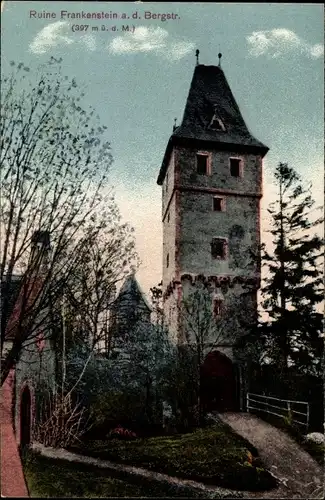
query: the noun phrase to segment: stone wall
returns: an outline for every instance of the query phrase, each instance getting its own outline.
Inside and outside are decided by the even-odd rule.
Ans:
[[[1,435],[0,443],[1,445],[1,497],[16,497],[25,498],[29,497],[24,475],[21,461],[17,445],[13,427],[12,414],[12,409],[14,389],[14,381],[15,373],[12,368],[9,374],[1,389],[0,413]]]
[[[183,148],[177,147],[177,162],[176,167],[179,171],[179,178],[181,185],[186,184],[191,186],[216,188],[229,190],[244,194],[251,193],[261,193],[262,169],[262,160],[259,155],[247,154],[240,154],[230,149],[222,151],[215,149],[209,149]],[[211,175],[199,175],[196,170],[196,153],[208,153],[211,157]],[[230,174],[229,158],[238,158],[242,160],[242,176],[233,178]]]
[[[222,299],[229,318],[229,331],[226,336],[233,335],[233,343],[240,332],[235,332],[234,313],[243,313],[254,320],[257,309],[257,294],[255,289],[247,298],[243,296],[244,284],[240,282],[234,283],[234,279],[241,278],[255,283],[256,289],[259,284],[260,270],[257,258],[260,241],[260,199],[262,195],[262,160],[260,156],[251,154],[238,154],[233,151],[203,150],[175,147],[163,186],[163,285],[165,318],[169,326],[171,339],[180,338],[180,324],[178,312],[182,298],[186,297],[187,291],[193,287],[193,283],[188,284],[184,276],[191,277],[195,280],[197,276],[226,278],[223,285],[215,284],[211,291],[211,304],[214,295]],[[211,254],[211,243],[213,238],[222,238],[225,243],[225,258],[214,258]],[[208,175],[197,174],[196,153],[208,154],[209,168]],[[233,177],[230,172],[230,158],[240,158],[240,177]],[[213,197],[222,198],[222,211],[213,211]],[[225,346],[228,356],[233,357],[232,349]]]
[[[177,218],[176,205],[177,197],[174,189],[176,184],[175,173],[175,156],[172,154],[167,170],[164,182],[162,186],[162,210],[163,232],[163,289],[167,286],[170,281],[174,278],[177,271],[176,266],[176,232]]]
[[[22,350],[20,359],[16,366],[15,408],[15,429],[17,442],[20,443],[20,413],[21,397],[24,387],[27,385],[31,393],[32,398],[31,439],[33,439],[33,433],[35,426],[37,395],[39,391],[53,391],[55,388],[55,376],[56,372],[55,365],[55,356],[50,339],[43,339],[39,338],[37,342],[31,343]]]
[[[247,275],[257,272],[257,267],[253,265],[250,251],[256,252],[260,237],[258,210],[259,205],[261,169],[260,158],[252,155],[241,155],[243,176],[239,178],[230,176],[229,158],[236,156],[232,151],[225,152],[211,151],[211,175],[200,175],[196,173],[196,150],[181,149],[178,153],[178,165],[181,190],[179,203],[181,240],[180,249],[180,266],[182,274],[186,272],[209,275],[239,275]],[[226,259],[213,259],[211,255],[211,240],[215,237],[223,238],[227,241],[228,254]],[[213,211],[213,196],[224,198],[224,210],[219,212]]]

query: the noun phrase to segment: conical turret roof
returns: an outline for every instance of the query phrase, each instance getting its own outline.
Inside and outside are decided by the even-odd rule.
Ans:
[[[121,288],[115,301],[115,306],[122,301],[130,300],[132,298],[136,298],[142,301],[149,311],[151,311],[151,308],[146,298],[144,293],[135,277],[135,273],[133,273],[127,277]]]

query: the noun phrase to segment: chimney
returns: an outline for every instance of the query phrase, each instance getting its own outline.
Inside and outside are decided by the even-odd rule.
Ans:
[[[30,260],[29,264],[32,269],[32,271],[36,271],[36,273],[42,272],[47,272],[48,268],[49,261],[50,243],[50,235],[48,231],[35,231],[32,236],[31,241],[31,247]]]

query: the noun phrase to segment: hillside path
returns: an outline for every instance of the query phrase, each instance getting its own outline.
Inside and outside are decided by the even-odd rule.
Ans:
[[[248,440],[252,445],[256,447],[262,460],[269,471],[280,480],[280,484],[278,488],[260,493],[254,493],[250,492],[247,498],[324,498],[325,494],[324,484],[325,480],[324,472],[319,464],[288,435],[284,432],[260,419],[248,413],[223,413],[216,416],[227,424],[237,433]]]

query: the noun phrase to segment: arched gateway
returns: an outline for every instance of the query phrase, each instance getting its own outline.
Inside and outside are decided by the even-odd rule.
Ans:
[[[23,447],[29,446],[31,441],[31,395],[29,387],[26,385],[23,390],[21,394],[20,409],[20,445]]]
[[[236,367],[226,355],[218,351],[214,351],[208,354],[201,369],[201,402],[206,411],[235,411],[239,409],[239,401],[238,378]]]

